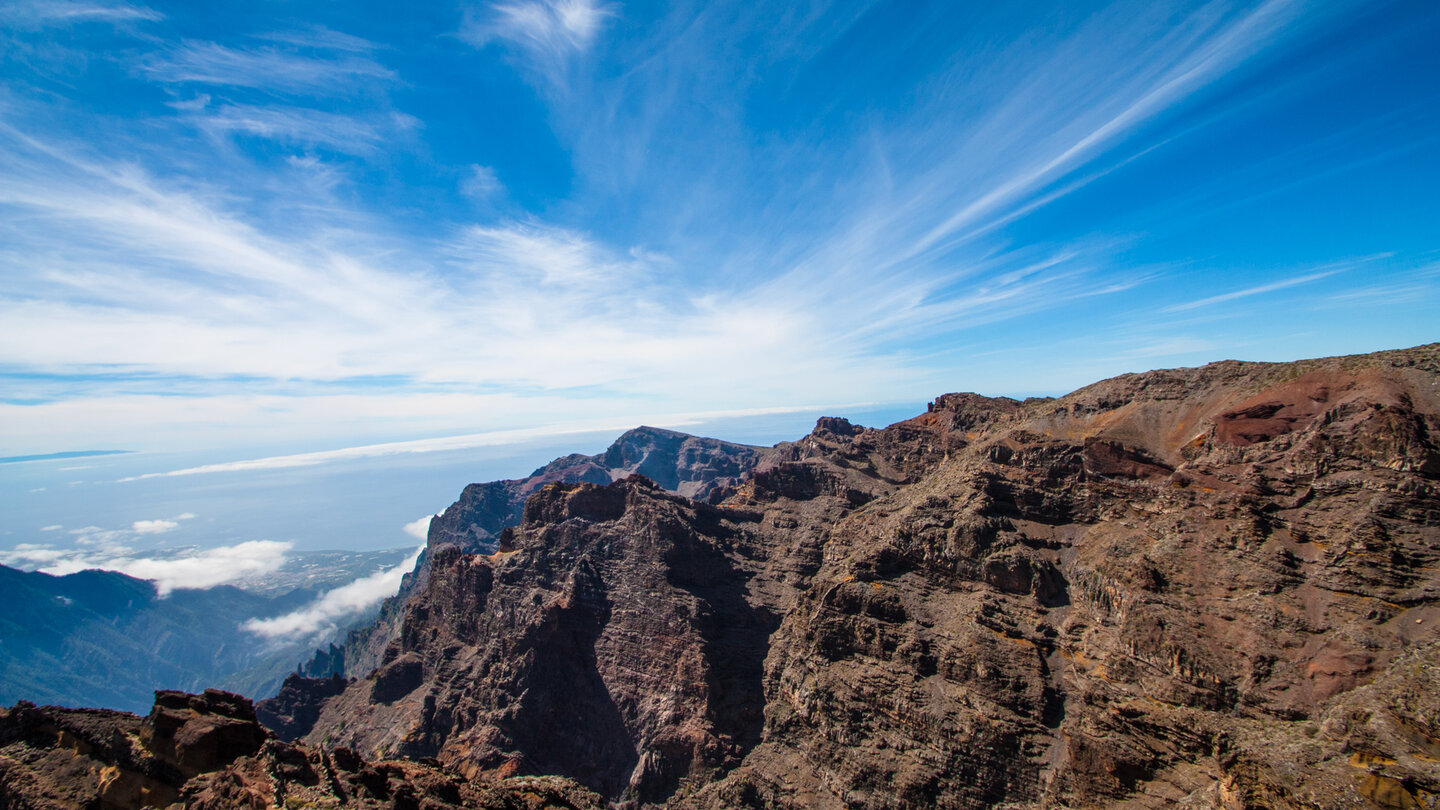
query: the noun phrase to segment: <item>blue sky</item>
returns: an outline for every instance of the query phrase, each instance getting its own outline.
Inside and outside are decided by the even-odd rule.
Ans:
[[[600,3],[578,0],[414,4],[307,2],[119,3],[9,0],[0,17],[0,456],[114,447],[148,452],[219,447],[229,460],[504,431],[499,437],[869,403],[919,403],[941,392],[1058,393],[1115,373],[1228,359],[1279,360],[1398,347],[1436,340],[1440,295],[1440,6],[1431,1],[1221,3]]]

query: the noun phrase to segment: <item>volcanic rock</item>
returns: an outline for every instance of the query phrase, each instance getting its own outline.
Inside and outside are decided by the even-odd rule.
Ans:
[[[432,553],[443,545],[455,545],[467,552],[493,553],[501,531],[521,522],[527,497],[550,483],[586,483],[605,484],[639,473],[671,492],[704,501],[714,491],[738,484],[742,475],[752,466],[761,449],[652,427],[641,427],[625,432],[602,454],[591,456],[574,454],[557,459],[531,473],[527,478],[468,485],[457,502],[432,520],[427,545]]]
[[[302,736],[312,728],[319,715],[320,709],[325,700],[344,691],[348,681],[338,675],[322,678],[309,678],[296,674],[292,674],[284,680],[280,691],[276,696],[256,703],[255,710],[258,721],[283,741],[290,742]]]
[[[385,601],[375,622],[348,634],[341,653],[343,663],[336,667],[334,651],[317,651],[315,659],[305,666],[306,674],[327,676],[334,673],[363,677],[380,666],[388,646],[397,638],[405,604],[411,594],[425,585],[430,573],[430,560],[441,549],[451,545],[469,553],[494,553],[503,531],[522,522],[527,497],[551,483],[581,483],[607,484],[638,472],[672,492],[706,502],[731,492],[758,459],[763,449],[646,426],[625,432],[602,453],[592,456],[573,454],[558,458],[523,478],[467,485],[456,502],[430,521],[426,547],[413,572],[407,575],[396,597]]]
[[[1233,363],[1119,376],[1052,401],[944,395],[918,417],[877,431],[827,417],[805,438],[764,452],[718,506],[679,497],[638,476],[611,483],[549,483],[533,493],[521,520],[486,555],[437,550],[429,581],[415,592],[379,670],[326,701],[306,744],[345,746],[367,756],[431,757],[468,775],[546,773],[570,776],[620,806],[749,807],[1423,807],[1440,791],[1434,673],[1440,649],[1440,345],[1288,364]]]
[[[210,689],[202,695],[157,691],[155,707],[147,718],[115,711],[36,706],[23,702],[0,712],[0,808],[19,810],[98,808],[105,810],[175,807],[216,810],[316,807],[506,810],[596,810],[599,798],[567,780],[541,777],[473,781],[430,764],[410,762],[367,762],[346,749],[326,751],[269,740],[246,698]]]

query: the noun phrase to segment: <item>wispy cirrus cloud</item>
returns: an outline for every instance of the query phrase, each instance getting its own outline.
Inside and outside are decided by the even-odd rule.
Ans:
[[[498,39],[508,40],[548,58],[558,58],[572,52],[585,50],[595,40],[605,19],[616,14],[611,6],[589,0],[519,0],[515,2],[495,3],[471,15],[462,29],[461,37],[474,45],[483,45]]]
[[[357,53],[371,53],[381,50],[383,46],[361,37],[346,33],[321,25],[311,25],[303,28],[268,32],[255,35],[257,39],[285,44],[298,47]]]
[[[118,23],[137,21],[158,21],[164,18],[164,14],[144,6],[124,3],[105,3],[59,0],[16,0],[0,8],[0,24],[5,24],[32,27],[79,24],[87,22]]]
[[[397,113],[359,116],[333,113],[297,107],[238,105],[223,105],[210,109],[198,108],[196,122],[201,129],[216,135],[240,133],[300,145],[319,145],[354,154],[371,153],[397,138],[404,137],[419,124],[414,118]]]
[[[279,470],[314,466],[362,459],[379,458],[518,444],[536,439],[597,433],[612,434],[634,427],[637,422],[670,428],[679,428],[713,419],[822,411],[827,408],[856,408],[875,404],[859,402],[855,403],[833,403],[673,414],[652,413],[626,419],[568,421],[556,420],[539,427],[493,431],[482,433],[366,445],[218,463],[143,474],[119,479],[118,483],[158,478],[212,474]],[[429,517],[406,525],[405,530],[423,539]],[[524,407],[533,407],[534,403],[526,402]]]
[[[1388,254],[1329,265],[1316,271],[1271,282],[1218,294],[1166,307],[1164,312],[1179,312],[1201,308],[1287,289],[1314,282],[1340,274],[1379,260],[1390,258]]]
[[[194,39],[148,53],[135,61],[134,72],[180,96],[168,104],[201,131],[214,136],[241,135],[270,139],[291,145],[331,148],[352,154],[367,154],[419,127],[418,119],[391,108],[386,99],[399,77],[375,57],[380,48],[366,39],[321,27],[304,30],[286,30],[255,35],[244,46]]]
[[[1255,83],[1283,99],[1294,84],[1329,87],[1284,61],[1356,14],[1356,3],[1117,2],[1079,11],[1057,3],[1043,25],[958,4],[919,4],[905,16],[866,1],[825,4],[707,3],[651,10],[578,1],[519,0],[473,7],[456,42],[453,16],[360,38],[331,17],[306,26],[265,17],[246,32],[163,32],[114,51],[123,79],[172,96],[103,140],[38,114],[52,109],[19,92],[0,104],[0,258],[10,270],[0,287],[0,371],[14,371],[15,402],[0,403],[0,438],[53,450],[56,435],[201,437],[252,432],[350,448],[395,445],[389,440],[582,425],[623,426],[644,414],[742,410],[763,405],[921,399],[951,387],[1038,390],[1029,378],[1064,379],[1095,346],[1121,371],[1144,357],[1184,358],[1237,345],[1234,335],[1191,339],[1203,325],[1174,323],[1176,311],[1208,316],[1269,292],[1310,293],[1294,272],[1374,247],[1278,261],[1232,229],[1232,243],[1263,258],[1223,262],[1193,223],[1221,208],[1204,179],[1218,162],[1232,185],[1257,163],[1228,154],[1180,170],[1225,117],[1269,114],[1233,101]],[[1297,156],[1269,172],[1310,179],[1322,156],[1286,145]],[[242,470],[318,462],[308,454],[286,454]],[[1379,124],[1335,147],[1362,152]],[[1005,362],[982,349],[995,340],[1013,348]],[[1243,200],[1257,188],[1224,186],[1226,199]],[[1402,131],[1428,131],[1419,107]],[[1194,280],[1223,269],[1224,287]]]
[[[1231,73],[1273,41],[1274,36],[1302,10],[1294,0],[1268,0],[1230,18],[1204,9],[1133,51],[1099,47],[1101,39],[1115,35],[1114,21],[1103,17],[1076,33],[1049,61],[1056,72],[1043,69],[983,127],[999,129],[1018,115],[1034,116],[1048,107],[1056,113],[1084,102],[1079,115],[1051,137],[1038,137],[1029,160],[1010,161],[1004,175],[923,234],[911,249],[919,253],[986,227],[986,220],[1025,200],[1051,182],[1099,158],[1109,148],[1157,116]],[[1086,51],[1121,63],[1075,70],[1076,64],[1094,60]],[[1124,76],[1089,90],[1071,84],[1092,81],[1096,75]],[[1062,62],[1071,65],[1068,77],[1057,72]],[[1104,67],[1122,68],[1110,75]]]
[[[164,83],[184,83],[249,88],[275,92],[325,96],[342,95],[363,90],[378,82],[384,84],[395,80],[396,74],[352,45],[345,47],[338,53],[301,53],[272,46],[240,48],[204,41],[185,41],[171,51],[154,54],[140,63],[139,70],[148,77]],[[333,40],[297,40],[306,45],[323,43],[333,49]]]
[[[531,68],[546,78],[551,89],[568,85],[566,77],[575,59],[592,47],[607,19],[616,15],[615,7],[590,0],[516,0],[485,5],[469,10],[457,35],[461,40],[477,48],[497,43],[513,47]]]

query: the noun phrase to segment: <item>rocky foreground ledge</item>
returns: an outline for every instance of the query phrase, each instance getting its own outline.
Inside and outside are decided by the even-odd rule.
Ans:
[[[523,777],[473,781],[429,763],[400,761],[365,761],[345,747],[328,750],[276,741],[257,721],[252,702],[241,696],[209,689],[202,696],[161,690],[148,717],[107,710],[40,707],[22,701],[8,710],[0,709],[0,808],[7,810],[178,808],[216,810],[238,808],[355,808],[511,810],[584,810],[601,807],[598,796],[566,779],[555,777]]]

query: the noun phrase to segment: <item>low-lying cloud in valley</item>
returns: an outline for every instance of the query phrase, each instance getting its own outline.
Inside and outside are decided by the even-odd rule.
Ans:
[[[168,559],[148,558],[144,557],[109,563],[103,566],[87,565],[83,567],[104,567],[133,577],[154,581],[161,597],[176,589],[205,589],[238,582],[277,571],[284,563],[292,545],[288,542],[257,540],[195,552],[189,555]]]
[[[404,575],[412,570],[425,545],[421,545],[401,563],[325,593],[300,610],[269,619],[252,619],[242,624],[242,629],[268,639],[293,641],[337,630],[341,621],[353,618],[373,608],[384,599],[397,593]],[[426,517],[415,523],[424,522],[427,526],[430,518]],[[415,524],[407,524],[407,531]]]
[[[174,531],[185,521],[197,517],[194,513],[187,512],[165,519],[136,520],[129,529],[113,529],[91,526],[68,530],[76,547],[65,547],[57,543],[25,543],[0,553],[0,564],[61,576],[94,569],[113,571],[154,582],[159,595],[163,597],[178,589],[205,589],[228,584],[237,584],[273,573],[285,563],[293,544],[289,542],[258,540],[205,549],[190,546],[167,549],[138,550],[126,544],[140,538]],[[64,526],[52,525],[41,528],[45,532],[61,532]]]

